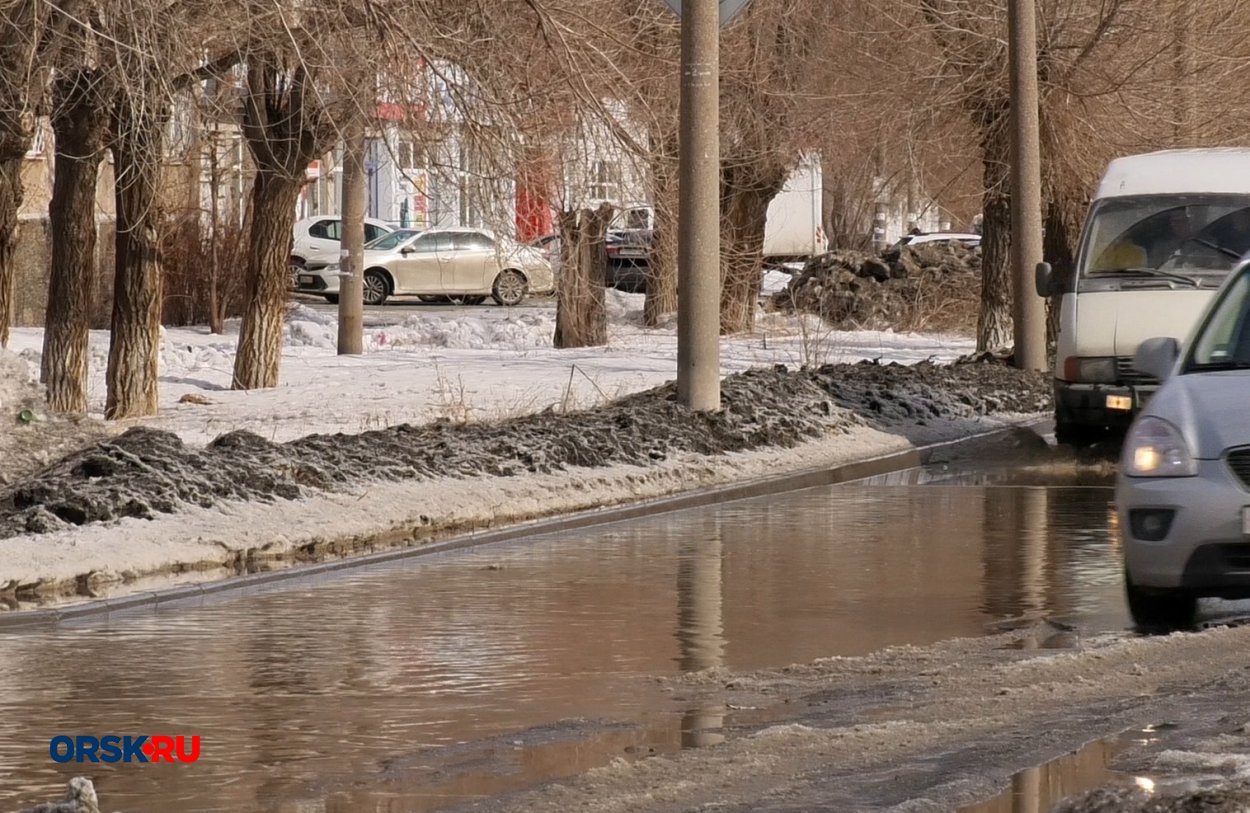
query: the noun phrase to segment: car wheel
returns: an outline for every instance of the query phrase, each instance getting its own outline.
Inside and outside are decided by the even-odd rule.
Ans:
[[[372,306],[383,305],[389,294],[389,285],[385,275],[376,270],[370,270],[365,273],[363,280],[363,298],[364,304]]]
[[[505,270],[496,277],[493,287],[493,298],[499,304],[505,306],[513,306],[518,305],[524,300],[527,290],[527,283],[524,277],[518,272],[514,270]]]
[[[449,298],[451,303],[455,305],[468,306],[474,306],[482,304],[487,297],[478,295],[464,295],[462,296],[453,296]]]
[[[339,296],[336,294],[327,294],[323,297],[328,303],[333,305],[337,305],[339,301]]]
[[[1139,631],[1150,632],[1169,632],[1193,627],[1197,607],[1196,596],[1179,591],[1149,590],[1134,585],[1126,568],[1124,575],[1125,592],[1131,617]]]
[[[418,297],[419,301],[429,304],[437,304],[447,302],[447,298],[439,295],[419,295]]]
[[[289,271],[293,274],[303,271],[306,267],[306,263],[304,259],[296,256],[291,256],[288,261],[288,265]]]

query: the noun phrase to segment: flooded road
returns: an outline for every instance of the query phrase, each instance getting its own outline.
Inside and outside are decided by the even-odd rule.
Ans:
[[[69,776],[91,774],[106,808],[138,813],[173,810],[431,811],[579,772],[608,761],[715,742],[732,722],[722,711],[684,708],[653,677],[715,667],[746,670],[985,633],[1017,619],[1047,617],[1088,632],[1126,629],[1107,480],[1044,470],[1009,476],[991,469],[955,473],[939,466],[874,480],[786,494],[355,570],[245,595],[218,596],[195,606],[136,610],[48,629],[0,635],[0,809],[58,796]],[[52,736],[176,734],[201,736],[201,756],[194,765],[56,765],[48,755]]]

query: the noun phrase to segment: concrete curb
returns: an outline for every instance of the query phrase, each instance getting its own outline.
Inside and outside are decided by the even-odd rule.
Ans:
[[[1035,429],[1048,423],[1041,419],[1012,424],[950,441],[944,441],[836,466],[765,477],[615,507],[583,511],[568,515],[464,534],[420,547],[408,547],[306,565],[296,565],[274,571],[237,576],[215,581],[49,608],[0,613],[0,632],[45,626],[142,607],[164,607],[195,604],[207,596],[255,589],[280,583],[314,579],[334,572],[509,541],[533,535],[570,531],[639,519],[659,514],[828,485],[835,485],[925,465],[938,453],[993,439],[1021,429]]]

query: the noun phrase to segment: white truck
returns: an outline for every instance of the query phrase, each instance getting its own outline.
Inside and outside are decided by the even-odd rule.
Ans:
[[[780,192],[774,197],[768,208],[763,248],[765,267],[779,267],[788,262],[803,262],[827,251],[828,243],[823,226],[823,178],[819,156],[805,156],[791,173]],[[624,205],[616,215],[610,228],[608,245],[609,265],[609,285],[626,291],[644,292],[651,235],[655,220],[652,206],[645,204]]]
[[[1037,291],[1040,296],[1060,298],[1060,315],[1053,377],[1057,440],[1078,445],[1096,440],[1110,429],[1123,429],[1160,383],[1132,366],[1139,342],[1154,336],[1187,336],[1213,294],[1250,247],[1250,149],[1214,148],[1164,151],[1113,160],[1100,183],[1086,221],[1073,276],[1061,280],[1045,262],[1037,267]]]
[[[804,158],[790,175],[782,189],[771,202],[768,209],[765,231],[763,252],[766,264],[776,264],[788,261],[800,261],[827,252],[828,244],[823,225],[823,177],[819,157]]]

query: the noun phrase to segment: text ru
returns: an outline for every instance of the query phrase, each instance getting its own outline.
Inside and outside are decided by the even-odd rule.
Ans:
[[[59,735],[50,739],[49,752],[53,761],[58,763],[79,762],[106,763],[157,762],[180,763],[192,763],[198,760],[200,749],[200,737],[157,735],[127,736],[109,735],[98,737],[86,735],[75,736]]]

